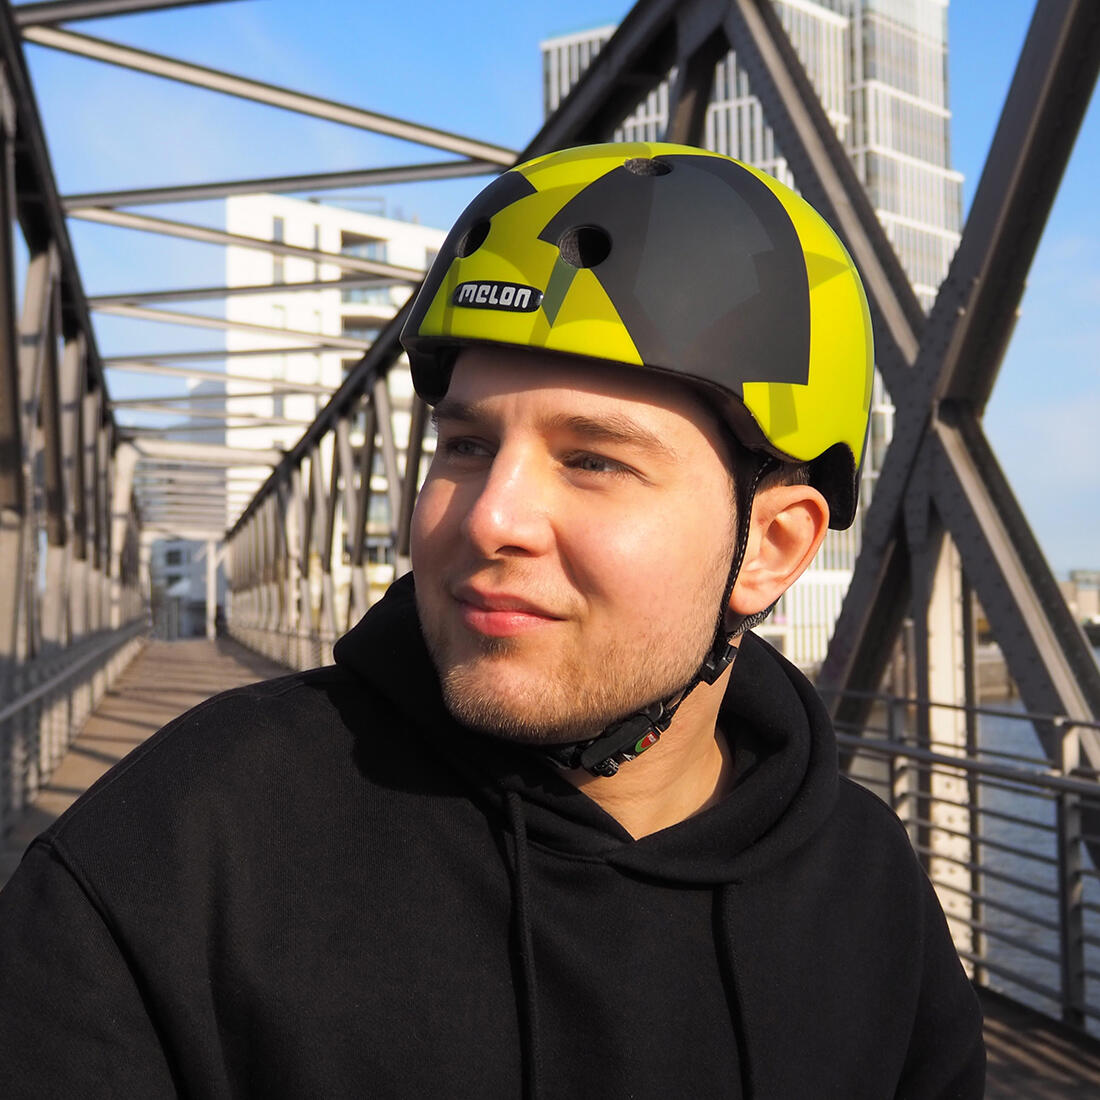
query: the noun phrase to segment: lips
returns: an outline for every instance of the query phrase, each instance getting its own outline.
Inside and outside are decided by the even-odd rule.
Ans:
[[[509,637],[540,629],[560,620],[552,611],[518,595],[504,592],[485,591],[468,586],[462,586],[453,592],[463,623],[471,630],[482,635],[496,637]]]

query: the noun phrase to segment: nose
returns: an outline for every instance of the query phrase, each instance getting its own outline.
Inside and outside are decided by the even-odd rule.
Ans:
[[[551,531],[548,480],[535,455],[522,449],[502,448],[494,457],[479,485],[462,524],[463,533],[471,544],[486,558],[501,556],[534,556],[546,551],[551,540]]]

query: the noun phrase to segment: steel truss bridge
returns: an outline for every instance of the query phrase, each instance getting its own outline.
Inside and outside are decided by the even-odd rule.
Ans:
[[[802,192],[837,228],[865,277],[880,369],[896,410],[895,429],[866,518],[859,560],[818,679],[844,737],[845,765],[895,803],[937,883],[960,947],[978,982],[1029,990],[1080,1034],[1100,1021],[1100,669],[1037,544],[983,429],[983,414],[1007,348],[1024,284],[1094,87],[1100,62],[1100,6],[1093,0],[1038,0],[956,256],[926,316],[770,0],[639,0],[573,90],[521,151],[127,46],[71,29],[85,19],[186,5],[180,0],[49,0],[0,10],[0,196],[9,216],[0,221],[0,831],[16,825],[99,700],[144,641],[148,614],[147,546],[154,537],[191,538],[209,543],[211,568],[223,556],[231,590],[224,626],[233,638],[283,665],[307,666],[326,659],[335,638],[365,611],[372,598],[368,534],[400,572],[407,566],[410,517],[423,467],[426,411],[420,401],[398,411],[390,385],[405,308],[370,342],[181,313],[162,306],[272,290],[272,285],[144,290],[87,298],[67,228],[75,220],[337,265],[343,287],[415,285],[420,272],[383,262],[237,234],[140,212],[146,206],[258,193],[280,194],[492,174],[540,153],[610,137],[652,89],[671,76],[666,140],[701,145],[716,62],[733,48]],[[58,192],[23,50],[25,42],[416,144],[435,158],[402,166],[67,195]],[[257,378],[234,373],[235,353],[224,350],[102,358],[91,326],[92,312],[281,337],[291,352],[339,348],[361,357],[338,388],[311,387],[328,401],[288,451],[197,442],[198,433],[123,428],[107,385],[108,370],[221,382]],[[1043,751],[1038,758],[980,747],[973,593],[981,604]],[[997,914],[1009,910],[1047,930],[1052,979],[996,959]],[[1036,816],[991,808],[978,790],[1021,789],[1047,807]],[[267,481],[247,500],[227,490],[225,470],[243,465],[268,469]],[[987,825],[994,816],[1042,833],[1040,840],[991,840]],[[882,694],[903,637],[912,675],[905,691]],[[209,423],[209,407],[154,397],[143,404]],[[1008,900],[989,889],[997,874],[1024,894]],[[381,495],[389,521],[382,532],[369,520]],[[300,392],[301,384],[275,381],[265,391]],[[334,562],[350,577],[346,590],[334,580]],[[203,360],[225,360],[226,370],[202,368]]]

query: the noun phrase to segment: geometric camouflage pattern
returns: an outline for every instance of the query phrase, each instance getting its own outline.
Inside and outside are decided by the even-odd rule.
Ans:
[[[852,520],[868,422],[873,366],[871,327],[865,294],[853,263],[833,230],[799,195],[760,171],[717,153],[666,143],[616,143],[575,148],[543,156],[504,173],[487,186],[460,216],[428,273],[403,332],[417,391],[426,401],[438,400],[446,391],[454,350],[468,343],[497,343],[596,358],[677,375],[707,391],[743,444],[790,460],[813,461],[812,480],[829,501],[832,527],[847,527]]]

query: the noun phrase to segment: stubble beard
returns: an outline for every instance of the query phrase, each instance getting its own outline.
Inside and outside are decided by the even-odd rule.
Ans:
[[[676,645],[651,645],[648,656],[640,659],[638,651],[617,644],[608,647],[586,667],[564,659],[554,668],[509,691],[501,691],[501,678],[495,674],[494,665],[505,663],[518,647],[512,639],[482,639],[479,656],[447,665],[441,654],[432,653],[437,668],[445,668],[440,680],[444,699],[451,714],[465,725],[499,737],[527,744],[556,744],[593,738],[610,724],[651,703],[677,695],[686,687],[699,667],[710,645],[710,638],[690,653]]]
[[[624,636],[587,655],[568,653],[536,673],[520,674],[514,663],[538,661],[528,650],[531,640],[470,635],[467,643],[476,646],[475,653],[456,660],[444,626],[421,609],[421,619],[428,648],[439,675],[445,703],[452,716],[468,727],[505,739],[528,744],[560,744],[593,738],[613,723],[653,703],[675,697],[692,682],[714,640],[719,605],[729,570],[732,550],[711,567],[692,607],[678,616],[665,633]]]

